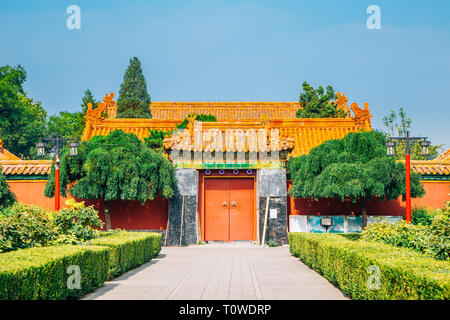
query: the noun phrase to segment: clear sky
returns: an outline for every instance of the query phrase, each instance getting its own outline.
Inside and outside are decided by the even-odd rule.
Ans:
[[[337,91],[345,92],[351,102],[369,102],[373,120],[373,127],[383,129],[382,119],[390,110],[404,107],[413,120],[413,134],[428,136],[432,142],[450,145],[450,0],[421,1],[411,0],[296,0],[126,0],[54,0],[0,0],[0,65],[24,65],[28,75],[25,88],[29,96],[40,101],[51,115],[63,110],[74,111],[79,109],[84,90],[89,88],[99,100],[107,92],[117,93],[130,57],[138,56],[142,63],[152,101],[297,101],[302,82],[307,81],[314,86],[331,84]],[[66,27],[67,7],[73,4],[81,8],[81,30],[70,30]],[[369,30],[366,25],[368,6],[373,4],[381,7],[381,30]]]

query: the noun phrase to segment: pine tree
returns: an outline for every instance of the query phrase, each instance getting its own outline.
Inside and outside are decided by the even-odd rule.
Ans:
[[[117,102],[117,118],[150,118],[152,117],[149,106],[151,102],[151,98],[147,91],[146,81],[142,72],[141,64],[138,58],[134,56],[130,61],[129,65],[124,75],[123,81],[120,88],[118,101]]]
[[[84,93],[84,95],[82,99],[81,109],[83,114],[86,114],[87,107],[88,103],[92,103],[92,107],[93,109],[97,108],[99,101],[95,100],[95,99],[92,93],[88,88]]]

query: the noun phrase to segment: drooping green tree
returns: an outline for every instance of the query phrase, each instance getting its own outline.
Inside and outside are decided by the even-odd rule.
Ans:
[[[393,109],[387,116],[383,117],[383,121],[388,137],[406,137],[406,133],[407,131],[411,132],[412,122],[412,118],[408,116],[404,108],[400,107],[398,113]],[[413,141],[410,146],[411,160],[432,160],[445,150],[442,144],[431,144],[428,148],[428,155],[423,155],[419,141]],[[397,160],[401,160],[405,159],[406,149],[406,141],[397,141],[395,149],[395,157]]]
[[[377,197],[386,200],[392,200],[401,195],[405,196],[405,168],[403,163],[397,162],[386,154],[385,137],[382,132],[368,132],[350,133],[342,139],[327,141],[311,150],[309,154],[293,158],[288,163],[288,168],[293,182],[293,186],[290,192],[296,198],[312,198],[316,200],[320,198],[338,198],[344,201],[349,198],[353,203],[361,200],[361,214],[363,218],[363,226],[367,225],[367,201],[373,197]],[[420,181],[420,175],[411,171],[411,197],[420,197],[424,195],[424,189]]]
[[[123,80],[119,92],[119,96],[117,102],[117,118],[150,118],[152,117],[149,106],[151,102],[151,98],[147,91],[147,86],[146,81],[142,72],[141,64],[138,58],[136,57],[130,59],[129,65],[125,72]]]
[[[174,194],[176,182],[174,174],[174,167],[162,154],[152,151],[134,134],[127,134],[120,130],[115,130],[107,136],[96,136],[81,144],[77,156],[71,157],[67,149],[62,150],[60,167],[61,195],[67,195],[67,192],[81,199],[102,199],[107,201],[119,199],[124,200],[137,200],[143,203],[160,195],[165,198],[171,198]],[[44,194],[49,197],[54,197],[54,169],[53,167]]]
[[[306,82],[305,81],[302,85],[303,90],[300,95],[299,102],[301,108],[297,110],[296,114],[297,118],[346,118],[346,113],[343,109],[338,109],[335,101],[337,97],[334,90],[331,86],[327,86],[326,93],[322,85],[317,88],[319,89],[315,89]]]
[[[0,137],[3,141],[5,146],[13,153],[24,159],[29,159],[35,157],[36,153],[35,144],[45,134],[46,128],[47,113],[42,107],[40,102],[33,101],[33,99],[27,97],[22,85],[26,79],[26,72],[22,66],[12,67],[7,65],[0,67]]]
[[[14,203],[16,202],[16,198],[14,194],[10,189],[9,185],[7,184],[6,179],[4,175],[1,170],[1,165],[0,168],[0,209],[5,208],[10,206]]]

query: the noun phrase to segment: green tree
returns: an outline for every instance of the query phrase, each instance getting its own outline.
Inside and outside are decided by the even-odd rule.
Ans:
[[[61,111],[58,115],[50,116],[47,124],[48,128],[48,135],[54,135],[58,133],[60,137],[69,138],[74,138],[80,141],[84,127],[84,115],[80,112],[73,112]]]
[[[22,66],[12,67],[7,65],[0,68],[0,137],[9,150],[22,158],[27,159],[34,157],[36,153],[35,144],[39,138],[45,134],[46,128],[47,113],[42,107],[40,102],[36,102],[26,96],[23,85],[26,79],[26,73]]]
[[[393,109],[387,116],[383,117],[383,122],[386,129],[386,133],[388,137],[392,137],[396,136],[401,137],[406,137],[406,132],[411,131],[412,123],[412,119],[407,115],[405,110],[401,107],[398,112],[398,113]],[[420,147],[419,141],[415,141],[410,145],[411,159],[414,160],[426,160],[433,159],[439,155],[444,149],[443,144],[431,145],[428,147],[429,153],[428,155],[422,155],[421,145]],[[404,160],[406,152],[406,142],[402,141],[396,141],[397,144],[395,148],[395,158],[398,160]]]
[[[141,64],[138,58],[134,56],[130,61],[129,65],[125,73],[119,92],[119,97],[117,101],[117,118],[150,118],[152,117],[149,106],[151,102],[151,98],[147,91],[147,86],[146,81],[142,72]]]
[[[82,112],[78,111],[73,112],[63,111],[58,114],[59,115],[50,116],[47,124],[48,130],[47,135],[54,135],[58,133],[60,137],[69,138],[74,138],[81,141],[82,134],[85,127],[86,117],[86,112],[88,103],[92,103],[94,109],[98,106],[99,101],[95,100],[90,90],[88,88],[84,93],[82,100],[81,107]]]
[[[217,120],[216,116],[208,114],[201,114],[191,113],[193,114],[189,114],[181,123],[176,125],[176,129],[186,129],[189,121],[189,117],[194,117],[194,121],[211,122],[216,122]]]
[[[163,148],[163,142],[164,138],[169,137],[173,132],[173,130],[165,131],[155,129],[150,131],[150,135],[144,139],[146,145],[151,149],[155,151],[161,152]],[[214,115],[198,114],[193,113],[188,115],[182,122],[176,125],[176,129],[186,129],[188,124],[188,118],[193,116],[195,121],[212,122],[218,121]]]
[[[299,102],[301,108],[297,110],[296,114],[297,118],[345,118],[347,113],[343,110],[337,108],[337,104],[334,102],[337,97],[334,90],[331,86],[327,86],[326,93],[322,85],[317,89],[315,89],[306,82],[304,82],[302,86],[303,88],[303,92],[301,92]]]
[[[16,198],[14,194],[10,189],[9,185],[7,184],[6,179],[3,173],[2,174],[1,165],[0,167],[0,209],[5,208],[10,206],[16,202]]]
[[[134,134],[127,134],[120,130],[115,130],[107,136],[96,136],[80,145],[77,157],[71,157],[67,149],[62,149],[60,167],[61,195],[67,195],[67,192],[81,199],[103,199],[107,201],[119,199],[124,200],[138,200],[142,202],[153,199],[159,194],[163,197],[170,198],[174,195],[175,184],[174,167],[164,156],[147,148],[141,140]],[[53,166],[45,191],[46,196],[53,197],[55,183]]]
[[[83,114],[85,115],[88,107],[88,104],[91,103],[93,109],[97,108],[100,101],[96,100],[93,95],[91,91],[88,88],[84,93],[84,95],[82,99],[81,108]]]
[[[363,225],[367,225],[367,200],[376,197],[387,200],[395,199],[400,195],[405,196],[405,168],[403,163],[397,162],[391,157],[387,156],[385,146],[385,137],[382,132],[369,132],[349,133],[344,139],[327,141],[311,150],[309,154],[294,158],[287,163],[293,182],[291,193],[294,197],[319,199],[320,198],[339,198],[343,201],[349,199],[353,202],[361,201],[361,214],[363,218]],[[420,175],[411,171],[411,197],[420,197],[424,195],[424,189],[420,181]]]
[[[163,139],[171,135],[172,131],[165,131],[154,129],[150,131],[150,135],[144,139],[145,144],[151,149],[158,152],[162,152],[163,148]]]

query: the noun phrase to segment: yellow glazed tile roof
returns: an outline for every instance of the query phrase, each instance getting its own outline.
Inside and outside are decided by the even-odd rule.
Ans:
[[[52,160],[22,160],[4,148],[2,140],[0,140],[0,166],[2,173],[8,176],[13,175],[47,175],[51,172]]]
[[[449,149],[441,155],[436,158],[432,160],[411,160],[411,168],[413,171],[422,175],[450,175],[450,149]]]
[[[147,137],[152,129],[167,131],[171,130],[191,113],[204,114],[211,114],[217,117],[218,122],[203,122],[202,133],[212,129],[217,129],[225,134],[226,130],[257,130],[265,128],[269,133],[273,130],[279,130],[280,144],[279,148],[288,150],[293,145],[291,156],[295,156],[308,153],[311,149],[327,140],[343,138],[348,133],[363,130],[371,130],[371,117],[367,102],[362,109],[355,103],[348,107],[348,100],[344,93],[337,93],[338,98],[336,102],[339,108],[344,109],[347,113],[347,118],[335,119],[331,118],[325,119],[297,119],[295,115],[299,107],[299,102],[152,102],[150,106],[153,115],[153,119],[128,119],[116,118],[117,106],[114,100],[114,93],[105,95],[102,103],[95,110],[89,105],[86,116],[86,126],[84,130],[82,140],[85,141],[96,135],[106,135],[117,129],[136,134],[141,140]],[[253,150],[253,146],[247,146],[243,148]],[[194,146],[186,146],[186,148],[194,149]],[[355,116],[351,116],[351,109]],[[166,144],[169,148],[171,144]]]
[[[3,160],[20,160],[20,158],[10,152],[6,149],[4,147],[3,142],[0,138],[0,161]]]
[[[5,160],[0,162],[1,169],[4,175],[8,176],[13,175],[46,175],[50,174],[52,164],[52,160]]]

